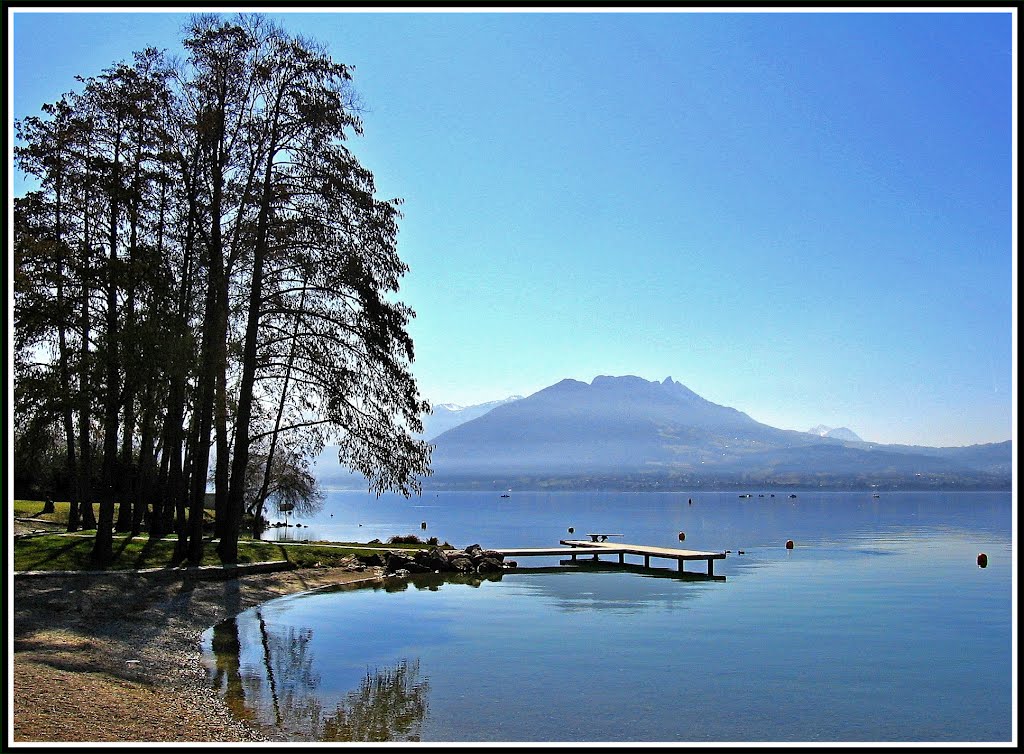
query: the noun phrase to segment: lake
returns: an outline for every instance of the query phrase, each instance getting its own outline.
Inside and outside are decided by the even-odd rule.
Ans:
[[[278,737],[296,741],[599,742],[1009,742],[1014,733],[1013,494],[1005,492],[823,492],[753,491],[747,499],[735,492],[617,493],[439,492],[412,499],[332,491],[321,514],[297,520],[308,526],[270,529],[268,538],[356,541],[414,533],[462,547],[476,542],[486,547],[556,546],[572,526],[578,538],[591,531],[622,532],[626,542],[731,552],[714,566],[718,580],[677,577],[674,561],[652,560],[653,572],[607,566],[564,567],[556,557],[519,559],[520,567],[485,579],[421,577],[358,588],[328,589],[273,600],[208,630],[202,642],[211,679],[234,712]],[[698,560],[686,567],[700,573],[707,565]],[[987,554],[988,567],[978,567],[978,553]]]

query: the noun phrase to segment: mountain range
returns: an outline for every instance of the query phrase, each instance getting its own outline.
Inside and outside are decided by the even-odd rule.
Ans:
[[[828,427],[824,425],[818,425],[806,431],[807,433],[817,435],[823,437],[827,437],[858,442],[863,442],[862,438],[848,428],[844,427],[834,428]]]
[[[425,487],[503,488],[509,486],[560,489],[599,487],[613,489],[654,489],[764,485],[842,488],[940,488],[1009,489],[1011,484],[1012,442],[948,448],[867,443],[845,428],[816,427],[807,432],[779,429],[756,421],[742,411],[710,402],[670,377],[659,383],[632,376],[597,376],[590,384],[568,378],[524,398],[504,401],[482,414],[433,436],[432,476],[424,480]]]
[[[454,427],[481,416],[500,405],[523,398],[516,394],[507,398],[468,406],[449,403],[433,404],[431,413],[423,418],[424,430],[420,437],[429,440]]]

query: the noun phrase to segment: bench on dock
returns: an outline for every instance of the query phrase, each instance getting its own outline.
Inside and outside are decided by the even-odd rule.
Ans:
[[[574,540],[560,540],[561,547],[537,548],[492,548],[507,557],[552,556],[569,556],[571,560],[575,560],[580,556],[589,555],[597,562],[601,555],[618,555],[618,563],[625,565],[625,554],[643,555],[645,568],[650,568],[650,557],[657,557],[677,560],[678,571],[684,572],[684,562],[688,560],[707,560],[707,576],[714,577],[713,560],[726,558],[726,552],[710,552],[631,544],[618,544],[598,541]]]
[[[714,576],[714,560],[726,558],[726,552],[711,552],[622,543],[590,542],[583,540],[560,540],[560,543],[578,551],[585,549],[590,552],[597,548],[598,553],[592,555],[595,560],[599,559],[599,554],[618,554],[619,563],[625,564],[625,554],[633,554],[643,556],[644,560],[644,567],[649,568],[651,556],[677,560],[677,567],[680,572],[684,571],[684,563],[688,560],[705,560],[707,564],[707,576]]]

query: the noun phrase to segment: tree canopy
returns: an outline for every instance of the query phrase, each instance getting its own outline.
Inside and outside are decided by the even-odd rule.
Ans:
[[[257,13],[230,18],[196,14],[184,28],[182,59],[149,47],[93,77],[77,79],[77,88],[16,124],[15,166],[37,180],[38,188],[15,200],[15,395],[19,448],[55,447],[72,510],[71,528],[98,526],[93,557],[99,562],[110,560],[112,531],[178,533],[178,557],[199,563],[203,548],[202,511],[208,484],[215,488],[217,548],[224,562],[234,562],[243,513],[259,516],[266,500],[315,503],[319,496],[306,464],[328,444],[339,445],[339,461],[366,477],[370,491],[415,494],[429,471],[430,446],[415,437],[430,406],[420,395],[411,370],[415,349],[406,328],[415,313],[396,298],[406,268],[397,251],[400,200],[378,198],[372,173],[360,164],[348,143],[363,132],[350,69],[313,41],[294,36]],[[100,502],[99,522],[92,522],[92,502]]]

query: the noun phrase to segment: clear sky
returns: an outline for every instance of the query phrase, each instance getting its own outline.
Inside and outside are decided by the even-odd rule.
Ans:
[[[414,308],[415,375],[425,398],[467,404],[533,392],[567,377],[587,381],[600,374],[676,379],[701,395],[777,427],[848,426],[868,441],[957,446],[1015,437],[1016,307],[1014,19],[1010,12],[619,12],[271,12],[289,31],[324,41],[335,59],[355,67],[354,84],[365,106],[365,133],[351,147],[375,176],[381,196],[404,198],[399,253],[411,267],[399,297]],[[11,13],[9,98],[13,119],[33,114],[87,77],[149,45],[181,53],[180,28],[188,13],[42,12],[25,9]],[[14,194],[26,186],[14,175]]]

